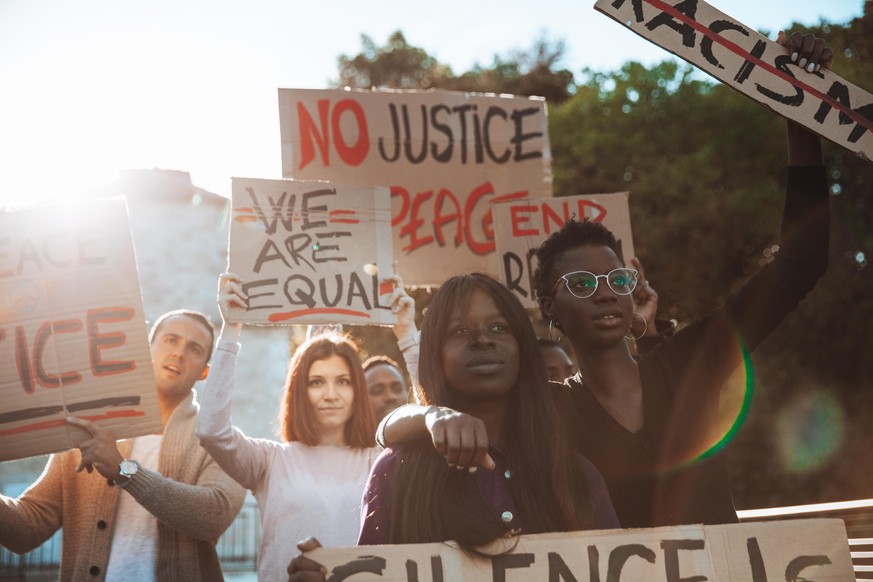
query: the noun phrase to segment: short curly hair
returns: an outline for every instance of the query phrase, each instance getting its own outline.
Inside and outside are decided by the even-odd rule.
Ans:
[[[586,219],[581,221],[574,219],[567,221],[561,228],[550,235],[536,250],[537,266],[533,274],[534,289],[538,297],[545,297],[550,294],[559,274],[554,272],[554,265],[558,258],[566,252],[572,249],[588,245],[599,245],[608,247],[619,255],[618,246],[614,234],[601,223]]]

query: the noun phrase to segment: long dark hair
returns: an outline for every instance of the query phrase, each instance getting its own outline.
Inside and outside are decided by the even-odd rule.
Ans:
[[[310,368],[315,361],[326,359],[334,355],[340,356],[348,365],[354,389],[353,413],[345,425],[345,439],[351,448],[363,448],[375,446],[375,424],[358,351],[354,344],[345,337],[331,332],[315,336],[299,346],[291,359],[278,419],[280,435],[286,442],[299,441],[306,445],[313,446],[318,444],[318,434],[315,413],[307,395],[307,385]]]
[[[438,290],[427,309],[421,331],[418,398],[423,403],[451,406],[453,400],[442,363],[442,352],[449,317],[454,307],[466,308],[474,290],[480,289],[489,294],[506,320],[518,345],[521,365],[515,384],[507,396],[509,400],[505,452],[512,465],[513,475],[509,485],[525,533],[578,530],[593,527],[586,481],[580,465],[568,446],[563,423],[555,402],[557,389],[549,386],[534,330],[527,313],[508,289],[488,275],[475,273],[449,278]],[[477,553],[476,548],[506,534],[506,529],[499,517],[480,499],[474,475],[450,468],[428,440],[405,448],[399,470],[392,509],[392,520],[388,543],[415,543],[454,540],[466,551]]]

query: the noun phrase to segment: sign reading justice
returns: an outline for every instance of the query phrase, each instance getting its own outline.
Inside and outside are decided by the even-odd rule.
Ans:
[[[71,415],[95,421],[119,439],[162,431],[138,276],[125,202],[121,199],[82,202],[0,213],[0,461],[71,449],[90,435],[64,422]]]
[[[536,307],[537,303],[532,278],[536,265],[535,250],[540,244],[572,218],[602,222],[615,235],[620,259],[626,264],[634,255],[627,192],[540,199],[511,200],[493,205],[499,278],[516,296],[526,308]]]
[[[811,74],[801,71],[798,65],[792,63],[786,49],[700,0],[665,1],[661,0],[598,0],[594,7],[608,16],[627,26],[636,33],[705,71],[743,94],[868,160],[873,160],[873,95],[848,82],[826,69]]]
[[[394,291],[391,285],[380,285],[380,280],[392,272],[392,249],[390,223],[389,194],[387,188],[340,185],[320,182],[234,178],[232,184],[232,218],[230,230],[229,270],[242,278],[244,291],[249,299],[247,309],[231,311],[238,322],[259,324],[394,324],[397,317],[384,305]]]
[[[486,550],[492,558],[469,557],[450,543],[371,546],[348,548],[319,548],[306,555],[328,567],[328,582],[352,581],[357,582],[506,582],[531,580],[557,582],[721,582],[745,581],[762,582],[814,580],[820,582],[843,582],[855,579],[844,525],[840,519],[810,519],[710,526],[693,525],[627,530],[606,530],[522,536],[496,543]],[[502,549],[511,549],[509,553],[497,554]]]
[[[551,196],[550,154],[545,101],[540,98],[524,98],[452,92],[359,91],[279,89],[283,177],[305,180],[325,180],[335,183],[390,187],[394,252],[405,282],[412,285],[436,285],[455,273],[473,270],[492,271],[495,247],[490,202],[509,199]]]

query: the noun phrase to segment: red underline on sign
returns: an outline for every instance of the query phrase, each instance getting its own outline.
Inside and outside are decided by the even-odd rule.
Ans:
[[[8,436],[25,433],[36,430],[59,427],[67,424],[64,419],[55,419],[24,425],[11,429],[0,430],[0,436]],[[98,415],[78,416],[78,418],[82,418],[91,421],[96,421],[117,418],[145,416],[144,412],[136,410],[121,410],[117,411],[113,411]]]
[[[644,0],[649,4],[683,22],[747,61],[751,62],[784,80],[794,86],[810,94],[850,117],[854,122],[873,132],[873,123],[838,101],[800,81],[793,77],[780,71],[768,63],[752,55],[738,45],[713,32],[709,29],[661,0]]]
[[[354,215],[354,211],[350,210],[334,210],[329,213],[331,223],[356,224],[360,222],[358,219],[348,218],[344,218],[337,215]]]
[[[335,308],[312,308],[297,311],[271,314],[267,319],[271,322],[278,322],[305,316],[310,315],[341,315],[359,317],[370,318],[369,314],[365,312]]]

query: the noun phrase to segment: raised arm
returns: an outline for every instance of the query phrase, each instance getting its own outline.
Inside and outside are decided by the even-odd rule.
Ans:
[[[218,301],[223,322],[219,340],[212,359],[211,369],[199,398],[200,410],[198,418],[197,435],[200,439],[200,443],[222,468],[234,479],[248,489],[254,489],[266,472],[268,465],[266,444],[247,437],[232,424],[231,415],[232,398],[234,389],[236,358],[240,348],[241,324],[229,322],[229,310],[246,306],[246,296],[242,291],[240,278],[231,273],[225,273],[219,278]]]

